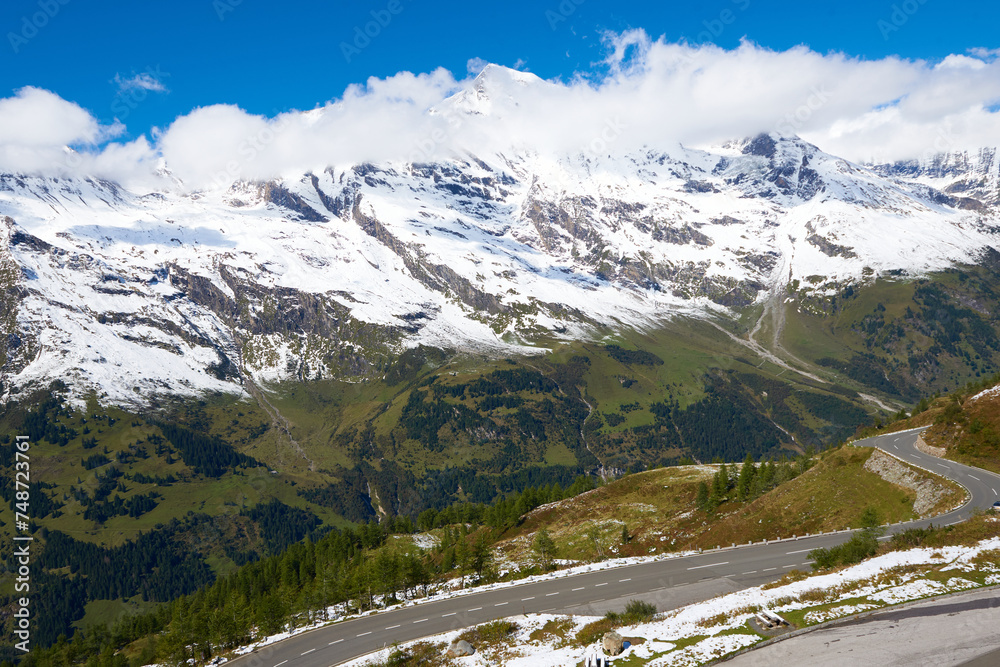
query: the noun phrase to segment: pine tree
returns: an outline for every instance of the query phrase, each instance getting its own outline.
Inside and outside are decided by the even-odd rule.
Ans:
[[[532,545],[532,550],[535,554],[536,560],[539,566],[543,571],[547,571],[552,568],[553,563],[556,553],[556,546],[545,527],[541,527],[536,535]]]
[[[737,494],[740,501],[745,502],[751,499],[752,495],[754,478],[757,471],[752,455],[748,453],[739,474],[737,486]]]
[[[708,509],[710,496],[708,486],[704,480],[698,483],[696,499],[696,505],[698,509],[704,511]]]

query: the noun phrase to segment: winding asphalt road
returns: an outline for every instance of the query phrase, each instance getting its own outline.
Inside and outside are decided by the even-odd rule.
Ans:
[[[748,588],[777,578],[790,569],[808,567],[808,552],[816,548],[833,546],[848,539],[852,531],[848,531],[733,547],[682,557],[669,557],[652,562],[522,584],[436,600],[432,598],[417,605],[380,612],[327,626],[265,647],[231,662],[234,667],[330,667],[389,645],[470,626],[503,617],[526,613],[592,613],[592,607],[606,601],[640,597],[671,600],[671,592],[712,580],[725,580],[729,590]],[[960,483],[970,492],[967,504],[942,516],[889,526],[890,534],[908,528],[957,523],[969,518],[977,509],[990,507],[1000,496],[1000,476],[920,452],[914,446],[921,428],[857,441],[854,446],[877,446],[893,456]]]

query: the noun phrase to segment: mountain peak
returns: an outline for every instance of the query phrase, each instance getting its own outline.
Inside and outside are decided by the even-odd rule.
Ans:
[[[489,64],[480,71],[469,87],[444,101],[443,106],[467,113],[486,116],[495,115],[504,107],[517,107],[522,93],[528,87],[547,85],[543,79],[529,72],[525,72],[494,64]]]

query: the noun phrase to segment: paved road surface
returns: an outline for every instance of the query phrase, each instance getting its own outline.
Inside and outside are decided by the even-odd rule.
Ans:
[[[750,651],[724,663],[728,667],[771,667],[775,665],[806,665],[817,667],[883,666],[887,667],[925,665],[938,667],[967,666],[995,667],[1000,664],[1000,602],[996,590],[969,592],[928,601],[901,609],[891,609],[857,620],[808,633]]]
[[[231,662],[234,667],[330,667],[389,645],[470,626],[503,617],[525,613],[591,613],[609,603],[635,597],[656,600],[661,611],[712,597],[722,592],[756,586],[775,579],[792,568],[807,569],[807,553],[813,549],[832,546],[846,540],[851,533],[846,532],[724,549],[702,554],[582,574],[434,601],[342,622],[293,637]],[[898,457],[960,482],[970,491],[971,501],[961,508],[930,520],[916,521],[891,527],[891,533],[907,528],[955,523],[968,518],[979,507],[989,507],[999,496],[1000,476],[924,454],[914,448],[919,429],[856,442],[855,446],[877,446]]]

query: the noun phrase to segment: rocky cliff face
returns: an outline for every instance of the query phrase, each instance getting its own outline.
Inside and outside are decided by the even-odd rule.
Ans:
[[[132,192],[111,182],[0,175],[0,311],[4,392],[60,377],[82,392],[94,387],[110,402],[141,402],[159,393],[240,392],[244,383],[329,377],[356,379],[380,375],[389,359],[410,346],[425,345],[503,354],[530,352],[535,341],[593,336],[617,327],[648,328],[676,315],[734,319],[748,306],[779,297],[788,282],[820,295],[882,274],[915,275],[959,262],[975,262],[997,240],[994,153],[944,158],[935,166],[862,168],[794,138],[764,135],[709,150],[646,150],[619,157],[514,155],[483,155],[436,162],[336,165],[292,179],[236,184],[227,190],[183,194],[170,182],[151,192]]]

